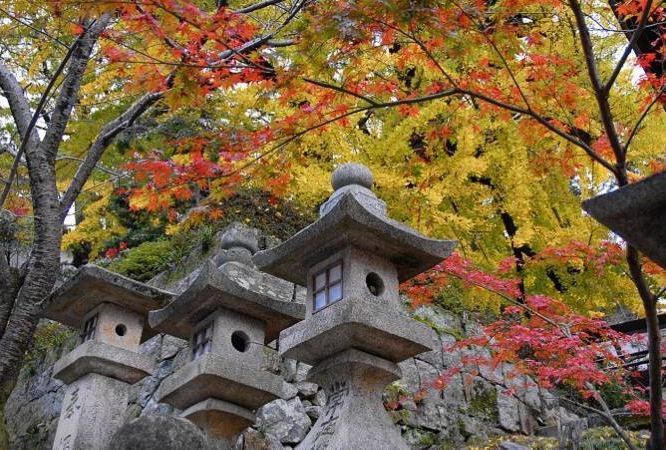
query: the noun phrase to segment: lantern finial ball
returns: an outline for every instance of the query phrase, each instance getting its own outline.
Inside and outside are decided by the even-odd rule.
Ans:
[[[332,187],[336,190],[349,185],[360,185],[370,190],[374,181],[371,171],[364,165],[356,163],[345,163],[347,164],[342,164],[336,168],[332,175],[331,181]]]

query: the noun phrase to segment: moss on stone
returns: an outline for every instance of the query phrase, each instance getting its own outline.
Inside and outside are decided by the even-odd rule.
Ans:
[[[468,413],[477,416],[482,417],[488,420],[494,421],[498,421],[498,408],[497,391],[493,388],[483,388],[478,390],[476,394],[471,399],[467,408]]]

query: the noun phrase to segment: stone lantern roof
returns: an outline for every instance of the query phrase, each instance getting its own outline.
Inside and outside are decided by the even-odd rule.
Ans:
[[[169,334],[184,339],[189,339],[199,322],[220,308],[238,313],[264,322],[266,326],[265,344],[277,339],[280,331],[304,319],[305,309],[304,304],[294,301],[295,289],[293,284],[256,270],[251,263],[251,256],[257,248],[256,239],[242,226],[232,226],[222,237],[222,251],[216,261],[223,263],[218,267],[211,261],[206,262],[197,278],[187,289],[165,308],[150,313],[149,322],[151,326]]]
[[[310,266],[340,248],[351,245],[362,249],[393,262],[398,272],[398,280],[402,282],[430,268],[449,256],[455,246],[455,241],[432,239],[405,225],[386,216],[386,206],[372,191],[373,178],[371,172],[363,165],[351,163],[339,166],[332,175],[332,184],[335,191],[321,207],[319,220],[305,228],[280,245],[258,253],[254,257],[254,261],[261,270],[295,283],[305,285],[307,272]]]
[[[583,202],[583,209],[600,222],[622,237],[662,267],[666,267],[666,172],[662,172],[630,185],[625,186],[609,193],[598,196]]]
[[[110,303],[143,316],[147,316],[149,311],[163,307],[172,297],[171,293],[144,284],[94,265],[89,264],[80,268],[77,273],[55,290],[46,301],[45,317],[75,328],[81,328],[84,319],[90,311],[104,303]]]
[[[199,322],[219,308],[232,311],[264,321],[266,325],[265,343],[275,340],[281,331],[303,319],[305,309],[303,304],[293,301],[294,288],[292,284],[255,270],[239,262],[229,261],[218,268],[209,260],[203,267],[200,274],[190,287],[165,308],[150,313],[149,322],[151,326],[171,335],[184,339],[188,339]]]

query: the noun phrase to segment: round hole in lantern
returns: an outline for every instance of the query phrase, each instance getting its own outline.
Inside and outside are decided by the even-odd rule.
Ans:
[[[231,336],[231,341],[232,345],[236,350],[240,352],[244,352],[248,350],[249,344],[249,337],[244,332],[240,331],[234,331]]]
[[[121,337],[125,335],[127,330],[126,326],[123,324],[118,324],[115,328],[115,332],[118,336],[122,336]]]
[[[377,273],[371,272],[366,277],[366,285],[369,291],[375,296],[380,296],[384,291],[384,284],[381,278]]]

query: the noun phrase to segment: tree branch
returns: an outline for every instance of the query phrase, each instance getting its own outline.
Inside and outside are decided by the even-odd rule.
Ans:
[[[226,50],[222,52],[218,55],[218,63],[222,62],[227,59],[235,55],[238,55],[257,49],[271,40],[283,29],[290,23],[305,4],[306,0],[298,0],[282,23],[273,31],[257,38],[250,40],[239,47]]]
[[[73,51],[66,75],[53,111],[49,127],[40,146],[40,150],[50,157],[54,159],[58,149],[64,132],[73,108],[77,100],[80,87],[94,46],[99,36],[106,27],[110,19],[110,15],[104,15],[90,23],[84,33],[80,35],[73,47]]]
[[[611,147],[616,158],[616,166],[608,169],[619,178],[626,178],[626,176],[620,168],[625,166],[625,160],[622,146],[613,121],[613,117],[608,100],[608,95],[600,78],[595,58],[592,41],[589,30],[585,21],[585,17],[578,0],[569,0],[570,7],[574,14],[584,55],[588,73],[600,114],[602,123]]]
[[[32,116],[28,101],[24,94],[24,92],[18,81],[6,66],[0,61],[0,86],[7,101],[19,134],[23,137],[27,135]],[[39,138],[35,129],[30,134],[31,145],[37,145],[39,142]]]
[[[530,117],[547,129],[564,139],[581,148],[594,160],[613,173],[616,173],[616,168],[609,162],[604,159],[599,155],[585,142],[553,125],[549,120],[533,110],[507,103],[478,92],[457,87],[455,87],[433,94],[420,97],[416,97],[390,102],[382,103],[374,101],[374,104],[366,108],[358,108],[354,110],[355,112],[364,111],[370,109],[379,109],[408,104],[417,104],[435,100],[456,95],[465,95],[480,100],[498,107],[507,110]],[[359,95],[342,87],[318,80],[307,79],[309,83],[359,98]],[[367,97],[362,99],[368,101]]]
[[[118,117],[104,126],[88,150],[84,159],[78,169],[65,193],[60,201],[60,218],[63,220],[88,179],[105,150],[111,142],[119,133],[128,128],[147,110],[163,97],[164,91],[148,94],[140,98]]]
[[[286,0],[265,0],[259,2],[255,4],[249,5],[243,8],[234,11],[238,13],[245,14],[250,13],[267,7],[278,4],[282,3]]]
[[[627,60],[636,43],[642,34],[644,30],[651,12],[652,0],[647,0],[638,25],[633,32],[629,41],[608,80],[606,82],[603,87],[603,91],[607,97],[609,92]]]
[[[13,179],[16,174],[20,162],[24,152],[29,155],[31,151],[38,148],[44,142],[39,140],[35,127],[38,119],[41,115],[44,107],[57,80],[76,49],[79,41],[78,40],[72,45],[54,73],[41,97],[38,105],[31,117],[30,113],[30,109],[16,78],[8,71],[4,65],[0,64],[0,83],[10,104],[15,122],[22,136],[19,148],[15,157],[0,198],[0,209],[8,197]],[[14,107],[11,106],[14,101]],[[5,73],[2,69],[6,69]]]
[[[115,177],[121,177],[122,173],[109,168],[99,163],[97,163],[94,168],[99,170],[102,172],[106,173]],[[68,155],[59,155],[56,157],[56,161],[62,161],[60,160],[69,161],[76,161],[82,163],[86,161],[82,158]]]
[[[666,85],[662,86],[655,96],[655,97],[651,102],[644,110],[635,125],[632,129],[628,137],[624,146],[624,152],[626,156],[626,154],[633,139],[638,132],[643,121],[646,117],[652,108],[659,100],[662,96],[666,90]]]

